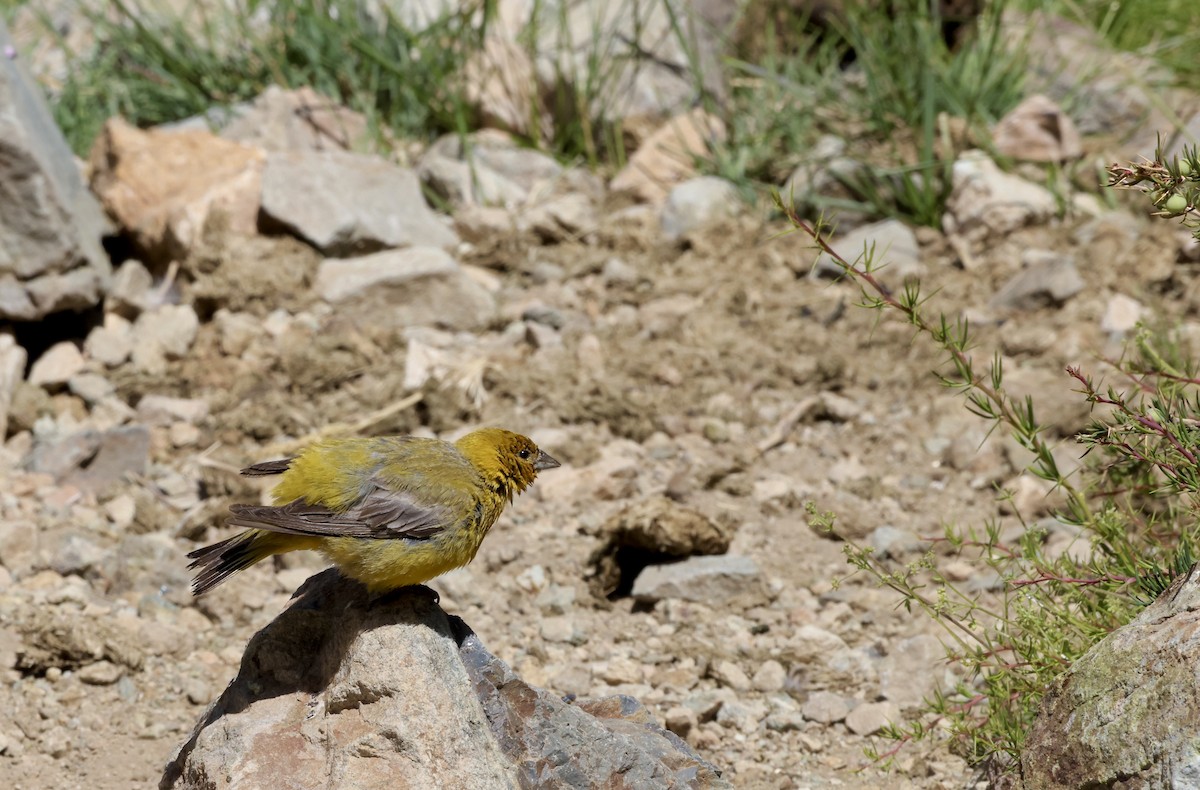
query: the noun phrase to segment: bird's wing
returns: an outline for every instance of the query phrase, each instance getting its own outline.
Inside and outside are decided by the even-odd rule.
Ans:
[[[301,499],[282,506],[233,505],[227,524],[231,526],[315,537],[351,537],[377,539],[399,538],[428,539],[450,527],[463,516],[456,508],[443,504],[431,504],[410,491],[375,488],[357,504],[342,514],[323,506],[308,504]]]
[[[289,458],[258,463],[244,468],[239,471],[241,475],[250,477],[259,476],[265,476],[281,474],[287,470],[295,459],[294,456]]]

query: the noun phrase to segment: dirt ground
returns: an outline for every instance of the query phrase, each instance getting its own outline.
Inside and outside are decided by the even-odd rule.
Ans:
[[[527,432],[565,465],[543,476],[504,516],[471,566],[434,582],[446,610],[462,616],[492,651],[530,682],[570,695],[632,693],[664,720],[700,708],[685,737],[743,788],[958,788],[975,782],[971,768],[941,745],[907,746],[888,775],[864,759],[863,746],[891,744],[798,714],[815,692],[830,691],[853,705],[879,700],[888,658],[905,639],[939,630],[867,579],[848,575],[841,542],[809,528],[806,501],[838,514],[839,530],[905,561],[948,524],[1019,523],[998,501],[995,485],[1011,485],[1026,459],[936,382],[939,356],[897,318],[859,308],[854,284],[809,276],[813,254],[803,237],[751,216],[667,245],[652,226],[621,215],[587,238],[549,244],[513,236],[480,239],[463,260],[496,288],[500,317],[479,333],[416,331],[384,326],[373,315],[328,308],[308,291],[315,261],[292,240],[212,238],[180,272],[179,298],[196,306],[203,324],[191,352],[154,376],[118,366],[108,376],[130,406],[151,393],[205,400],[210,409],[181,444],[174,425],[153,425],[149,475],[91,497],[19,468],[10,441],[0,498],[4,517],[39,525],[29,564],[16,569],[12,535],[0,583],[0,777],[11,790],[153,787],[172,750],[234,674],[248,638],[279,611],[321,558],[295,555],[246,571],[203,599],[189,595],[185,552],[222,535],[221,516],[230,501],[256,501],[263,489],[235,474],[246,463],[271,458],[327,425],[369,419],[363,433],[453,432],[488,423]],[[1033,393],[1069,458],[1080,454],[1069,438],[1089,417],[1063,368],[1074,363],[1099,375],[1121,341],[1100,329],[1109,299],[1123,293],[1165,320],[1195,320],[1194,267],[1175,262],[1176,229],[1120,215],[1065,218],[988,243],[965,271],[940,235],[923,233],[920,275],[932,309],[972,318],[980,361],[1002,352],[1012,388]],[[761,571],[770,599],[754,606],[722,599],[642,605],[591,593],[589,560],[609,519],[631,503],[662,494],[732,532],[731,554],[749,556]],[[1063,305],[1010,313],[988,305],[1029,247],[1074,255],[1085,289]],[[417,348],[443,366],[410,407],[379,415],[411,394],[404,384]],[[765,454],[757,448],[810,396],[822,399]],[[813,626],[845,643],[849,663],[832,661],[829,644],[812,641]],[[260,328],[234,344],[229,314],[249,316]],[[137,514],[124,529],[114,528],[112,512],[131,497]],[[968,581],[981,569],[942,555]],[[90,552],[74,566],[64,560],[82,544]]]

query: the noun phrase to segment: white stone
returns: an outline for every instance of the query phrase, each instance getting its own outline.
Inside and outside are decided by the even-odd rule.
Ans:
[[[858,735],[866,736],[876,733],[891,723],[897,723],[901,721],[900,711],[897,705],[891,702],[879,702],[877,703],[864,703],[854,708],[846,717],[846,726],[852,732]]]
[[[45,387],[54,387],[65,385],[70,378],[82,370],[85,363],[82,353],[74,343],[67,341],[62,341],[50,347],[34,362],[29,375],[29,383]]]
[[[1133,329],[1141,318],[1144,308],[1139,302],[1127,296],[1119,294],[1109,300],[1101,322],[1101,327],[1105,332],[1116,335],[1121,335]]]

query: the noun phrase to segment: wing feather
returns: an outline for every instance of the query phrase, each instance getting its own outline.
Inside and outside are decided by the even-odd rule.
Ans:
[[[257,476],[266,476],[280,474],[288,470],[296,457],[291,457],[285,459],[263,462],[251,465],[240,470],[241,475],[250,477]]]
[[[379,539],[430,539],[454,524],[455,518],[452,507],[424,502],[409,491],[397,491],[375,488],[356,505],[342,514],[320,505],[311,505],[300,499],[282,506],[231,505],[231,515],[226,522],[229,526],[316,537],[349,537]]]

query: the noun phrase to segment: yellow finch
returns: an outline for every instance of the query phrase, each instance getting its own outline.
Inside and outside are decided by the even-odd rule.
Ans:
[[[226,524],[246,529],[233,537],[190,553],[194,595],[204,594],[237,572],[275,554],[302,549],[319,550],[346,575],[363,583],[373,594],[420,583],[470,562],[506,504],[532,484],[539,472],[560,465],[526,437],[496,427],[474,431],[455,442],[408,436],[330,440],[314,444],[294,458],[257,464],[241,470],[245,476],[283,475],[273,491],[274,506],[233,505]]]

